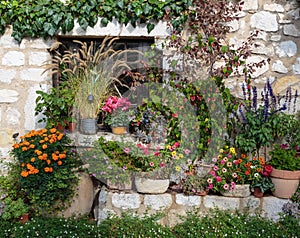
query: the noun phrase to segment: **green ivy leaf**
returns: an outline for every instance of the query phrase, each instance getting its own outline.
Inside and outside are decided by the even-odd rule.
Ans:
[[[101,25],[103,26],[107,26],[108,22],[108,19],[104,17],[104,18],[101,19]]]
[[[74,27],[74,20],[73,16],[69,13],[70,14],[67,14],[66,18],[62,26],[62,30],[64,34],[65,33],[72,30]]]
[[[140,7],[138,7],[134,9],[135,14],[139,17],[143,12],[142,8]]]
[[[147,26],[147,32],[149,33],[154,29],[155,25],[151,23],[148,23]]]
[[[86,18],[82,17],[79,17],[78,20],[78,22],[80,26],[83,30],[86,30],[89,24]]]

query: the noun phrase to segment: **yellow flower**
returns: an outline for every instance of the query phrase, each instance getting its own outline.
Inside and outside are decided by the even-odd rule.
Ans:
[[[235,155],[236,154],[235,150],[236,149],[232,147],[229,149],[231,151],[229,152]]]
[[[169,149],[171,148],[171,145],[167,145],[166,148]]]
[[[221,148],[219,152],[222,153],[225,151],[222,149]]]
[[[206,118],[205,121],[206,122],[210,119]]]
[[[184,155],[180,153],[178,156],[180,159],[184,157]]]
[[[175,171],[179,172],[181,169],[181,167],[179,166],[175,166]]]
[[[172,151],[171,153],[172,157],[175,157],[176,155],[176,151]]]

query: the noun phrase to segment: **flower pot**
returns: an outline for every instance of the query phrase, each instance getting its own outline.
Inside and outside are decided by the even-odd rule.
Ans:
[[[264,194],[259,187],[254,187],[253,195],[258,198],[260,198],[264,196]]]
[[[296,171],[280,170],[273,168],[273,170],[270,175],[271,179],[274,184],[275,190],[271,193],[275,196],[279,198],[283,198],[287,199],[292,197],[292,196],[296,191],[298,187],[300,178],[300,170]]]
[[[63,133],[65,129],[65,125],[64,125],[60,123],[58,123],[56,127],[56,128],[58,131]]]
[[[95,135],[97,132],[97,126],[96,119],[81,119],[81,131],[83,134],[90,135]]]
[[[112,127],[112,130],[113,134],[120,135],[121,135],[126,133],[126,127]]]
[[[29,214],[27,213],[25,214],[24,214],[20,216],[20,220],[22,223],[23,224],[24,224],[29,221]]]
[[[236,185],[234,190],[220,191],[220,192],[223,196],[232,197],[246,197],[250,196],[251,192],[250,191],[250,184],[248,184],[238,185],[240,184]]]
[[[76,127],[76,123],[74,122],[69,122],[68,125],[68,131],[71,133],[75,131]]]
[[[169,186],[170,181],[168,180],[170,179],[151,179],[147,178],[135,177],[135,181],[134,179],[136,189],[138,193],[153,194],[161,194],[166,192]]]

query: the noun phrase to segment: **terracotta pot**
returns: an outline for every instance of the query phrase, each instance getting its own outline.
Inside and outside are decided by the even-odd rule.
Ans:
[[[292,197],[292,196],[296,191],[298,187],[300,178],[300,170],[296,171],[280,170],[273,168],[273,169],[270,175],[272,181],[274,185],[275,189],[272,193],[275,196],[279,198],[283,198],[287,199]]]
[[[254,187],[254,190],[253,195],[258,198],[260,198],[264,196],[264,194],[259,187]]]
[[[20,220],[22,223],[23,224],[24,224],[29,221],[29,214],[27,213],[28,214],[24,214],[20,216]]]
[[[58,123],[56,127],[56,128],[58,131],[63,133],[65,129],[65,126],[60,123]]]
[[[126,127],[112,127],[112,130],[113,134],[120,135],[121,135],[126,133]]]
[[[68,125],[68,131],[71,133],[75,131],[76,127],[76,123],[74,122],[69,122]]]

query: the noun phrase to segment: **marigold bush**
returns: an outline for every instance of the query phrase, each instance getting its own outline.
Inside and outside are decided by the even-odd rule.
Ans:
[[[20,137],[20,142],[13,145],[13,149],[11,150],[11,154],[16,160],[17,165],[21,170],[19,177],[21,189],[24,190],[32,206],[35,210],[44,209],[50,209],[60,201],[63,207],[65,203],[74,193],[74,188],[76,187],[78,179],[74,172],[79,168],[82,163],[75,150],[70,147],[70,139],[65,135],[53,128],[51,129],[47,129],[33,130],[23,136]]]

